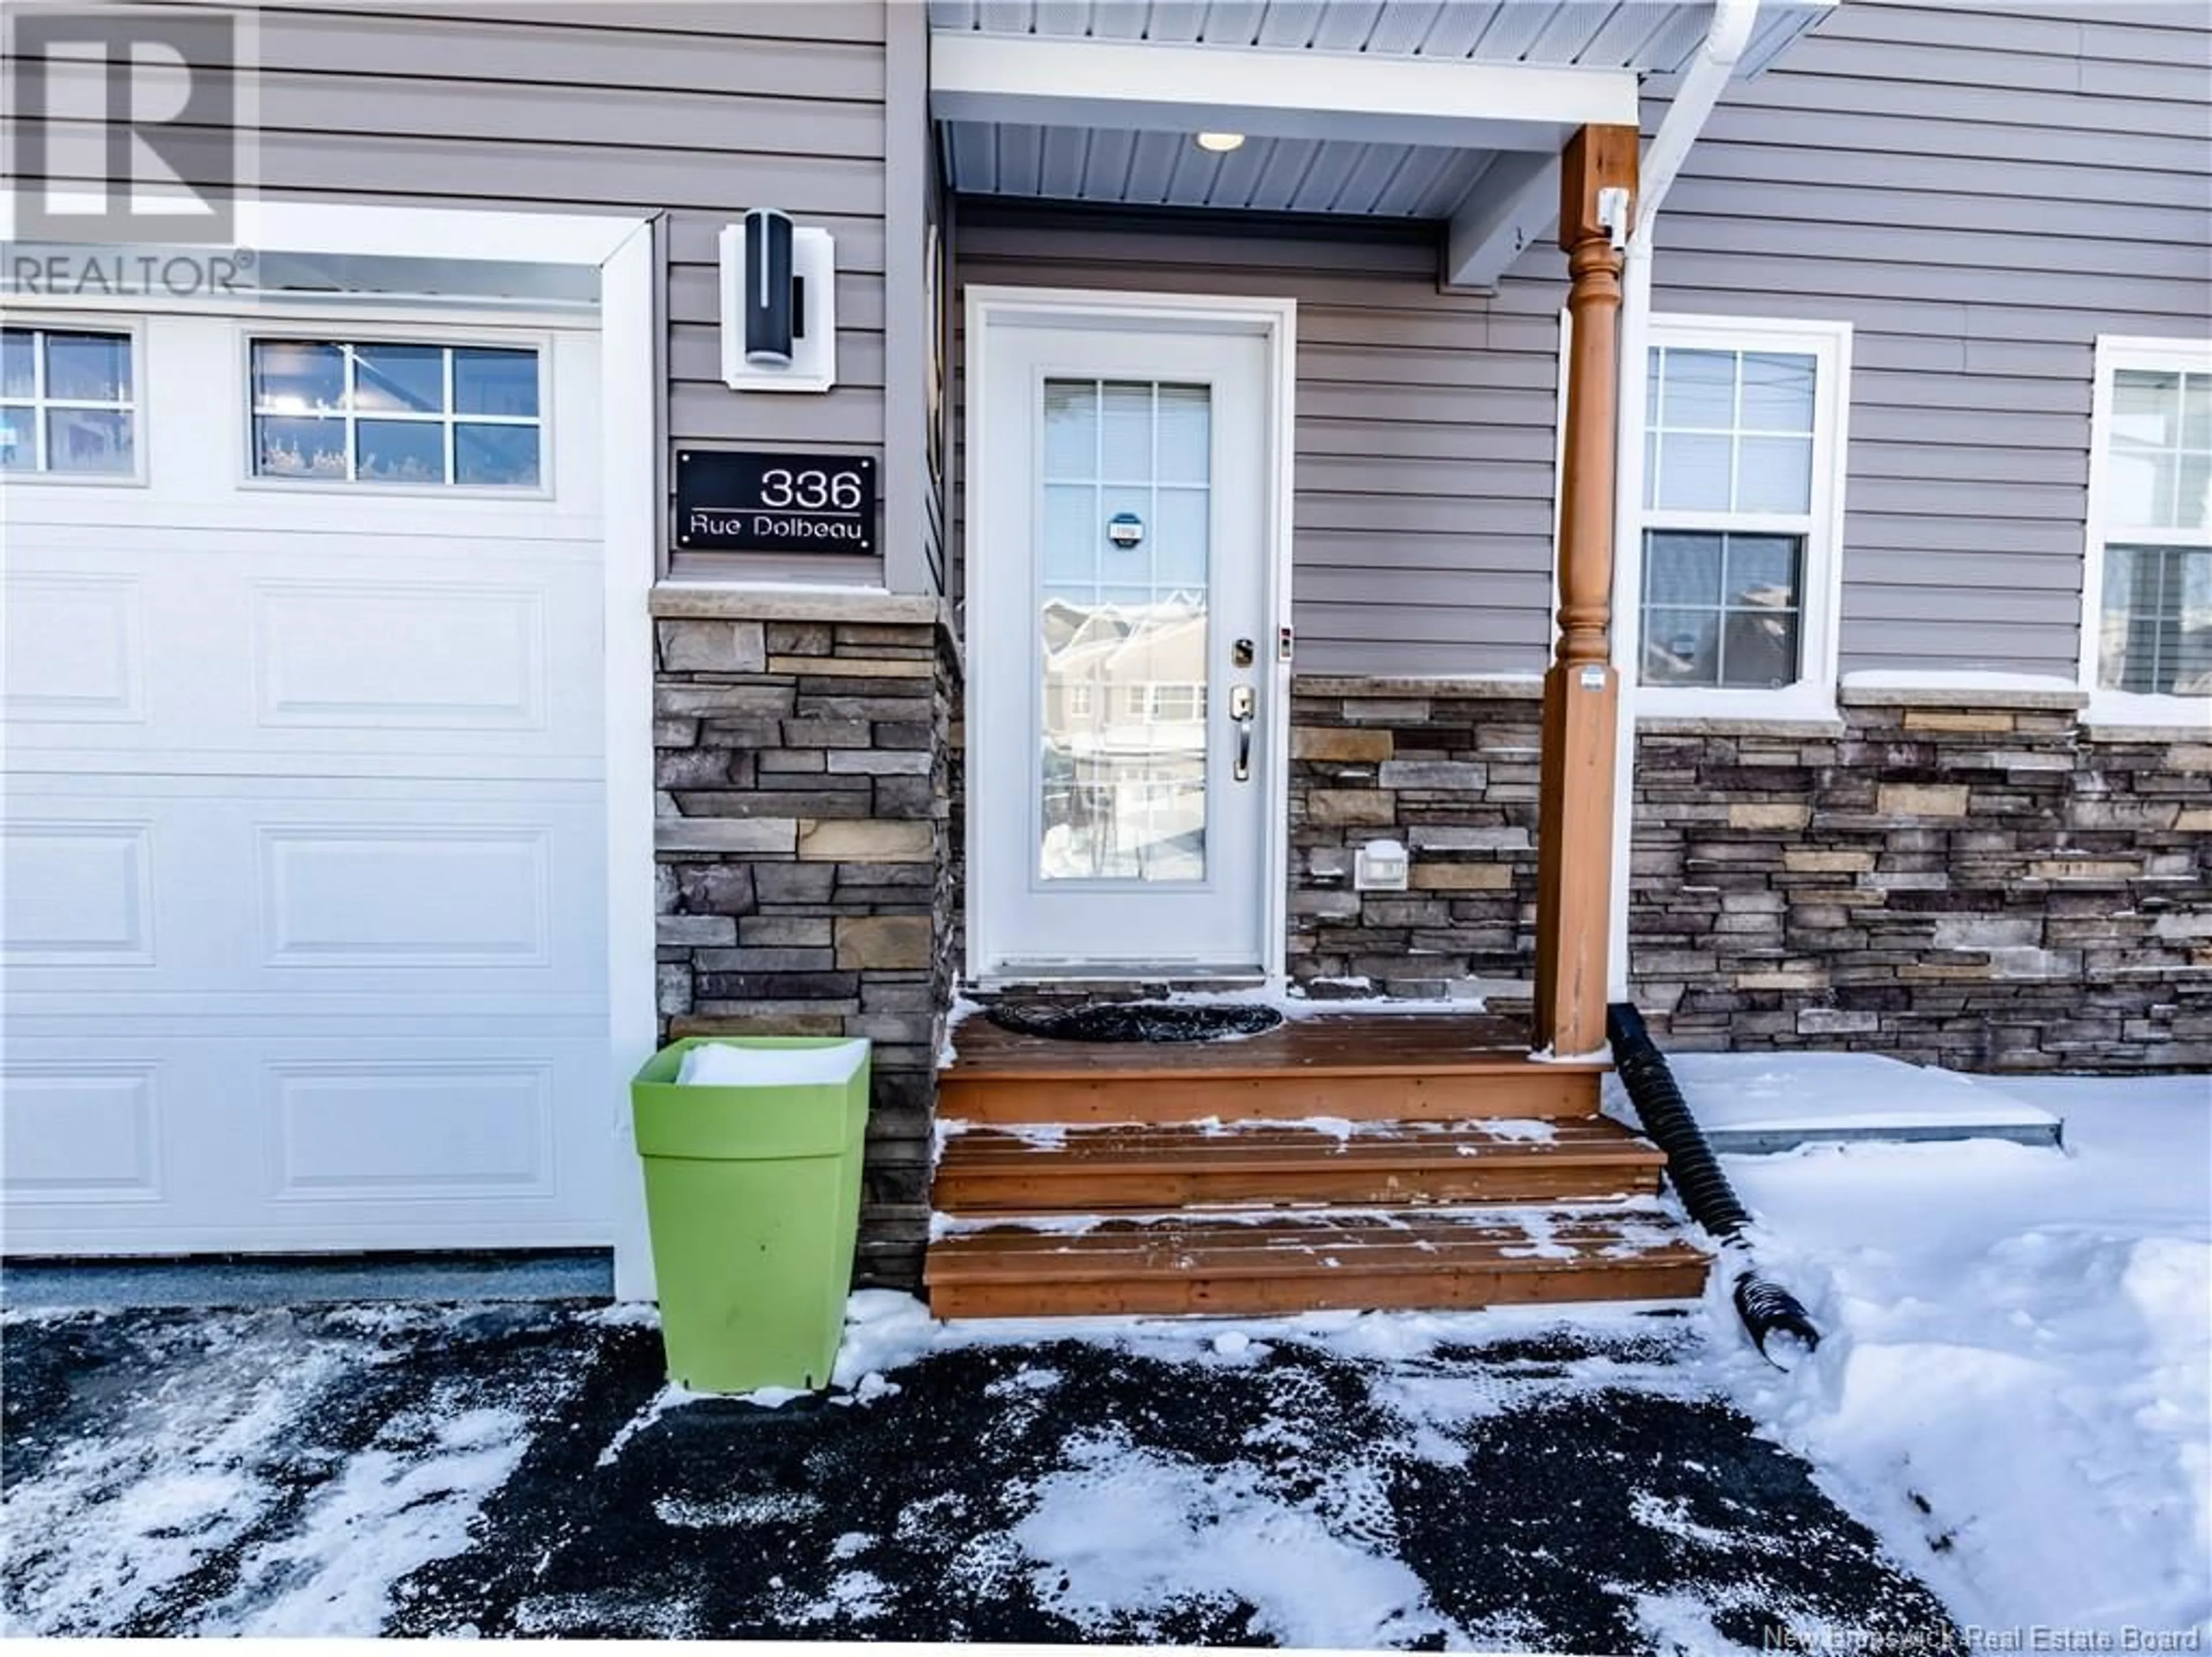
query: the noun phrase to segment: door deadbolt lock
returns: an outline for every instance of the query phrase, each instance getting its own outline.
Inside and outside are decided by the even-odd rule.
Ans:
[[[1231,717],[1237,728],[1237,742],[1233,778],[1238,782],[1249,781],[1252,739],[1256,708],[1256,693],[1250,685],[1238,685],[1231,688],[1230,701]]]
[[[1249,638],[1237,638],[1233,643],[1231,652],[1232,665],[1240,668],[1250,667],[1255,661],[1255,648],[1254,641]]]

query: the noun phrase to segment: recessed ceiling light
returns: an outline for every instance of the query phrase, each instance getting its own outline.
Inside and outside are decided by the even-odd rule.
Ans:
[[[1216,153],[1228,153],[1239,149],[1245,142],[1245,135],[1241,133],[1202,131],[1195,134],[1195,142],[1201,149]]]

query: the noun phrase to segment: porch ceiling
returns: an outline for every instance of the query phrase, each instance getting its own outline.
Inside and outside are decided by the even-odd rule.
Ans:
[[[948,174],[955,188],[964,192],[1068,201],[1435,220],[1448,217],[1498,159],[1498,153],[1407,144],[1255,137],[1225,155],[1201,150],[1187,132],[1137,131],[963,121],[945,123],[943,137]]]
[[[1428,142],[1347,121],[1344,136],[1264,131],[1265,121],[1228,125],[1249,135],[1243,148],[1224,155],[1200,149],[1191,140],[1206,112],[1196,103],[1181,118],[1155,104],[1130,119],[973,119],[965,106],[939,100],[939,134],[946,180],[959,192],[1076,202],[1443,221],[1498,206],[1548,180],[1531,178],[1526,152],[1554,154],[1567,129],[1524,122]],[[1668,75],[1683,70],[1704,41],[1714,7],[1703,0],[929,0],[932,29],[940,42],[981,38],[1221,49],[1224,86],[1241,53],[1271,52],[1275,64],[1409,61],[1429,64],[1520,66],[1537,75],[1565,70]],[[1832,6],[1832,0],[1766,0],[1738,74],[1756,73]]]

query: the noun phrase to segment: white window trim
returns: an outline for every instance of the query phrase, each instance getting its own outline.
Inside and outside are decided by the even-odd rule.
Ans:
[[[144,487],[149,481],[149,423],[145,419],[147,356],[142,318],[89,310],[61,315],[12,304],[0,317],[6,326],[51,332],[90,332],[128,337],[131,379],[131,399],[125,407],[131,417],[133,468],[128,472],[55,472],[42,468],[0,473],[9,489],[22,485],[64,488],[100,487]],[[44,430],[46,411],[51,408],[88,407],[112,410],[118,405],[38,399],[31,404],[37,430],[34,440],[43,451],[46,440]],[[44,362],[38,368],[43,386]]]
[[[1800,677],[1789,685],[1757,689],[1650,685],[1640,679],[1644,566],[1641,536],[1652,511],[1641,506],[1648,416],[1638,411],[1634,463],[1624,467],[1637,490],[1637,546],[1616,551],[1634,574],[1633,592],[1626,596],[1640,645],[1626,670],[1637,675],[1635,704],[1638,719],[1695,718],[1820,722],[1836,719],[1852,329],[1849,323],[1656,313],[1650,318],[1646,348],[1801,352],[1815,357],[1817,379],[1812,466],[1812,486],[1800,608]],[[1760,515],[1667,514],[1668,521],[1759,529]]]
[[[2095,339],[2088,478],[2085,520],[2081,611],[2079,631],[2078,682],[2088,698],[2082,717],[2088,725],[2153,727],[2167,725],[2202,731],[2212,717],[2212,704],[2205,697],[2138,693],[2100,687],[2098,678],[2106,547],[2105,508],[2109,488],[2106,441],[2111,426],[2116,372],[2127,369],[2212,374],[2212,340],[2101,335]],[[2163,545],[2212,547],[2212,530],[2165,529],[2141,533],[2121,533],[2121,540],[2154,539]]]

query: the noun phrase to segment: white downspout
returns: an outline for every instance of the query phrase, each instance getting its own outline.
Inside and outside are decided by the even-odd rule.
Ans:
[[[1635,748],[1637,664],[1640,649],[1641,512],[1644,483],[1644,420],[1648,387],[1648,341],[1652,290],[1652,241],[1659,209],[1747,48],[1754,30],[1759,0],[1717,0],[1706,37],[1642,159],[1635,221],[1625,251],[1620,317],[1611,658],[1620,682],[1614,796],[1613,867],[1608,949],[1608,1001],[1629,1000],[1629,923]]]

